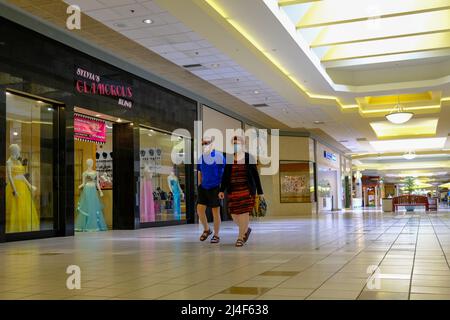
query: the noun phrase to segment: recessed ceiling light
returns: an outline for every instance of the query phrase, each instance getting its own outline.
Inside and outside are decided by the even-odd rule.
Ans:
[[[324,122],[322,121],[316,121],[318,120],[314,121],[314,124],[324,124]]]
[[[259,94],[260,93],[257,89],[256,91],[255,89],[254,94]]]
[[[152,24],[153,22],[153,20],[149,19],[145,19],[144,18],[143,23],[148,24]]]
[[[117,122],[121,123],[119,122],[121,122],[123,121],[119,118],[118,117]]]
[[[101,115],[100,114],[96,114],[95,117],[101,117]]]
[[[13,134],[14,136],[18,136],[18,132],[13,132]]]

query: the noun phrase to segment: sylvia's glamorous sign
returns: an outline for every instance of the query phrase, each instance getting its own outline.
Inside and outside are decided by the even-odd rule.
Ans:
[[[133,88],[130,86],[118,83],[111,80],[103,79],[98,75],[90,72],[81,68],[76,68],[75,73],[75,87],[78,93],[115,97],[118,98],[118,104],[124,107],[128,108],[132,108]]]

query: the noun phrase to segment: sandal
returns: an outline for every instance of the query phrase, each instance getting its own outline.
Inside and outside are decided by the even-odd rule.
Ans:
[[[237,239],[235,246],[238,247],[242,247],[244,245],[244,241],[241,239]]]
[[[205,241],[212,233],[212,231],[210,230],[205,231],[207,230],[205,230],[202,234],[200,238],[200,241]]]
[[[219,237],[215,235],[214,235],[211,240],[210,242],[216,244],[214,243],[219,243],[220,241],[220,237]]]
[[[243,241],[246,242],[247,242],[252,231],[252,230],[249,226],[247,230],[247,231],[244,235]]]

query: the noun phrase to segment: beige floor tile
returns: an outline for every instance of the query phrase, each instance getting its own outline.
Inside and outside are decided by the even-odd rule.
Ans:
[[[209,300],[253,300],[257,298],[259,296],[255,295],[250,295],[232,294],[216,294],[206,299]]]
[[[171,285],[159,284],[161,285],[156,285],[133,291],[127,292],[118,295],[116,296],[120,298],[141,299],[155,299],[186,288],[186,285]]]
[[[274,288],[270,290],[264,295],[286,296],[305,297],[312,293],[313,289],[292,289],[278,288]]]
[[[412,300],[450,300],[450,295],[429,294],[425,294],[411,293],[410,298]]]
[[[15,300],[24,298],[30,296],[31,294],[22,293],[6,292],[1,292],[0,295],[0,300]]]
[[[58,295],[58,296],[46,294],[35,294],[19,299],[22,300],[63,300],[68,298],[71,296],[66,296]]]
[[[371,282],[372,287],[373,286],[378,286],[379,284],[379,287],[373,287],[369,288],[369,286],[366,286],[366,291],[372,291],[393,292],[409,292],[410,286],[410,280],[387,279],[380,279],[379,283],[378,284],[375,280],[373,283]]]
[[[360,300],[408,300],[408,293],[401,292],[392,292],[372,291],[363,291],[358,298]]]
[[[82,296],[74,296],[66,298],[65,300],[107,300],[111,299],[109,297],[95,296],[88,296],[84,295]]]
[[[430,287],[424,286],[426,287],[420,286],[412,286],[411,289],[411,293],[416,293],[431,294],[450,295],[450,287]]]
[[[308,300],[321,299],[344,299],[355,300],[358,296],[360,294],[361,290],[348,291],[341,290],[337,290],[325,289],[319,288],[318,290],[314,292],[307,298]]]
[[[295,296],[277,295],[269,294],[265,294],[256,298],[256,300],[284,300],[282,301],[291,300],[303,300],[307,297],[305,296]]]
[[[419,287],[450,287],[450,281],[434,280],[421,280],[413,279],[412,284],[412,286]]]

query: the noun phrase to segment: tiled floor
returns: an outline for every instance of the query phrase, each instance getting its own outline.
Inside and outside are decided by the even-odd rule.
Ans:
[[[197,241],[201,231],[198,225],[190,225],[134,231],[119,231],[78,235],[70,238],[60,238],[0,244],[0,299],[282,299],[450,299],[450,212],[405,214],[391,215],[374,211],[360,212],[354,211],[299,218],[267,219],[252,222],[253,232],[248,244],[242,248],[234,248],[237,229],[229,222],[223,224],[222,243],[217,245]],[[81,269],[81,290],[69,290],[66,286],[68,265],[78,265]]]

